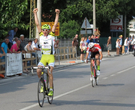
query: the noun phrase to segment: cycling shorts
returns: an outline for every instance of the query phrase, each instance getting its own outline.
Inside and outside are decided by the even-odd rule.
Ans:
[[[38,65],[43,66],[43,67],[47,65],[48,64],[50,66],[54,67],[55,61],[54,55],[48,55],[42,54],[41,60],[40,61]]]
[[[91,58],[95,58],[96,55],[99,54],[99,50],[98,52],[91,52]]]

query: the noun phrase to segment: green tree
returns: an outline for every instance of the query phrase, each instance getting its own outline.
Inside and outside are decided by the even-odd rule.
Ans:
[[[19,27],[19,29],[28,29],[29,25],[25,23],[26,22],[21,20],[21,19],[24,15],[24,14],[26,11],[28,7],[28,0],[22,0],[24,1],[20,0],[1,0],[0,3],[0,8],[1,6],[0,11],[0,34],[1,34],[0,36],[4,36],[3,37],[7,35],[9,30],[15,27]]]

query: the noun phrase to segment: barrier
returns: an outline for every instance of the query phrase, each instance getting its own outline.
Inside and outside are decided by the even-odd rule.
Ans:
[[[74,59],[76,58],[76,49],[75,48],[71,46],[72,47],[59,47],[57,50],[56,48],[55,61],[65,60]]]
[[[23,70],[22,63],[22,53],[7,53],[6,56],[7,60],[6,61],[6,76],[10,76],[18,74],[22,74],[22,68]]]
[[[5,71],[6,73],[5,68],[6,68],[5,63],[6,65],[5,61],[3,62],[2,63],[2,59],[0,59],[0,77],[4,78],[5,76]],[[4,57],[6,56],[4,55],[3,55]],[[4,66],[4,67],[3,68],[3,66]]]

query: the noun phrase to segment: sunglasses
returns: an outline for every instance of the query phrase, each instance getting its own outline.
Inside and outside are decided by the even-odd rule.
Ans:
[[[44,31],[50,31],[47,29],[41,29]]]

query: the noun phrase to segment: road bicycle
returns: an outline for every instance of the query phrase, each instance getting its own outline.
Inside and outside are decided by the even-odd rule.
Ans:
[[[32,67],[32,71],[33,73],[33,69],[41,69],[42,70],[41,74],[41,78],[39,79],[37,91],[38,102],[40,107],[43,107],[44,101],[47,97],[47,99],[49,104],[52,104],[53,98],[53,96],[48,96],[49,91],[50,89],[49,80],[49,76],[47,71],[49,68],[49,74],[50,72],[50,67],[48,66],[44,67]],[[42,87],[43,89],[42,90],[44,91],[41,91],[41,89]],[[53,87],[53,92],[54,90],[54,85]]]
[[[95,87],[93,86],[98,85],[98,81],[97,68],[96,60],[100,60],[98,59],[92,58],[93,62],[92,63],[92,71],[94,74],[93,76],[91,73],[91,77],[90,80],[92,84],[92,87]]]

